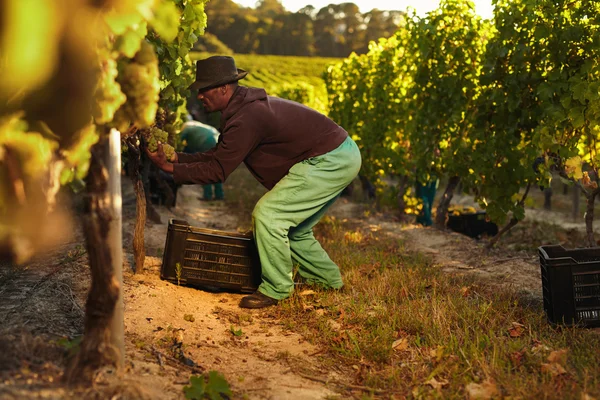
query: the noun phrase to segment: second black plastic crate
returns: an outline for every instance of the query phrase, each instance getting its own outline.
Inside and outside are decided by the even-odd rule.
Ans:
[[[252,234],[244,234],[194,227],[185,221],[171,219],[169,223],[161,271],[161,278],[177,284],[208,288],[212,290],[217,289],[225,289],[247,293],[255,292],[261,281],[261,269],[257,251]]]
[[[451,207],[448,211],[448,219],[446,225],[448,228],[456,232],[461,233],[473,238],[477,238],[484,234],[492,237],[498,233],[498,228],[496,224],[487,220],[487,216],[485,211],[467,212],[460,210],[455,212]]]
[[[549,322],[556,324],[564,324],[568,325],[579,324],[590,327],[600,327],[600,247],[568,250],[559,245],[553,246],[542,246],[538,248],[540,260],[544,307]]]

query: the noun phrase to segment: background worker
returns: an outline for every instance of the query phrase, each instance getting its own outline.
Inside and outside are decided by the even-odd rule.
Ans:
[[[236,68],[234,58],[215,56],[197,61],[196,80],[189,88],[196,91],[207,112],[221,111],[220,139],[216,147],[206,152],[193,154],[176,153],[172,160],[167,160],[160,144],[157,153],[147,153],[155,164],[165,172],[172,173],[176,182],[184,184],[204,184],[222,182],[243,162],[258,181],[270,190],[257,202],[252,215],[254,235],[258,250],[262,269],[262,282],[255,293],[241,298],[240,307],[257,308],[272,306],[292,293],[294,286],[292,276],[293,260],[299,264],[298,272],[305,280],[336,289],[342,288],[343,283],[339,267],[332,261],[313,235],[313,228],[344,189],[358,174],[361,164],[361,156],[357,146],[345,130],[325,116],[301,104],[267,95],[263,89],[247,88],[236,83],[248,73]]]
[[[180,136],[181,140],[186,144],[182,152],[190,154],[205,152],[215,147],[217,143],[219,135],[218,130],[211,126],[197,121],[188,121],[183,126]],[[213,187],[214,189],[214,200],[224,200],[223,186],[222,182],[216,182],[203,185],[203,195],[200,199],[205,201],[209,201],[213,199]]]

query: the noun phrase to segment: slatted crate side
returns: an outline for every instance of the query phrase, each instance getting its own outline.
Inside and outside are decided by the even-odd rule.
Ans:
[[[590,327],[600,326],[600,248],[591,248],[567,250],[560,246],[541,246],[539,250],[545,311],[550,322],[556,324],[579,324]]]
[[[179,263],[181,275],[179,281],[192,286],[208,286],[246,292],[255,291],[260,281],[260,265],[254,241],[251,235],[192,227],[184,221],[178,221],[170,226],[165,247],[165,259],[170,265],[163,263],[163,270],[171,272],[164,278],[174,282],[175,265]],[[178,254],[166,254],[173,249],[177,249]]]

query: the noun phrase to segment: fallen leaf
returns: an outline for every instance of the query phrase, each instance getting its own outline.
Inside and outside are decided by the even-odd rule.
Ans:
[[[582,393],[581,398],[581,400],[596,400],[595,398],[590,395],[586,393]]]
[[[429,385],[434,389],[438,391],[440,391],[443,387],[444,386],[448,385],[449,382],[447,380],[443,379],[439,381],[437,381],[433,376],[431,379],[424,383],[427,385]]]
[[[511,361],[514,367],[518,367],[522,365],[525,352],[525,350],[521,350],[521,351],[514,352],[509,355]]]
[[[543,373],[547,373],[553,376],[554,377],[564,374],[568,373],[567,372],[563,366],[557,363],[545,363],[541,364],[541,370]]]
[[[508,329],[508,330],[510,337],[515,338],[521,337],[524,331],[524,325],[521,324],[516,322],[512,322],[512,327]]]
[[[392,345],[392,349],[396,351],[402,351],[407,350],[409,346],[408,339],[406,338],[400,338],[402,339],[395,340]]]
[[[444,355],[444,348],[443,346],[439,346],[435,348],[430,350],[430,357],[434,359],[439,362],[440,361],[441,361]]]
[[[469,383],[465,388],[466,391],[470,400],[486,400],[491,399],[499,395],[499,393],[496,385],[492,380],[487,380],[480,384],[474,383]]]
[[[461,286],[460,292],[463,297],[467,297],[470,293],[470,289],[468,287],[464,286],[462,288]]]
[[[560,350],[552,351],[547,358],[548,362],[551,363],[556,363],[562,366],[566,366],[567,358],[567,349],[562,349]]]
[[[302,290],[304,291],[300,292],[300,296],[307,296],[314,295],[317,293],[313,290],[308,289],[306,290]]]

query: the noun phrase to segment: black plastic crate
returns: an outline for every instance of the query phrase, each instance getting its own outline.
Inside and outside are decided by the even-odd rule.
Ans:
[[[600,247],[568,250],[559,245],[552,246],[542,246],[538,248],[540,259],[544,307],[549,322],[556,324],[564,324],[568,325],[579,324],[589,327],[600,327]]]
[[[446,225],[451,230],[468,236],[474,238],[478,238],[482,235],[485,234],[489,236],[495,236],[498,232],[498,226],[494,223],[487,220],[487,216],[485,211],[470,212],[456,211],[449,209],[448,212],[448,219]]]
[[[161,278],[177,284],[193,286],[204,288],[211,290],[224,289],[246,293],[254,292],[257,288],[261,281],[261,269],[258,254],[252,234],[244,234],[194,227],[185,221],[170,219],[169,223],[161,272]]]

